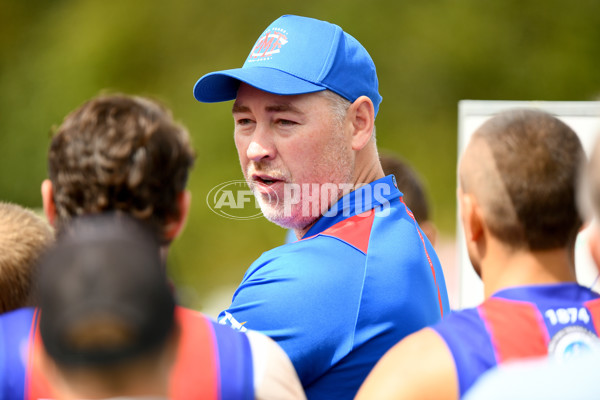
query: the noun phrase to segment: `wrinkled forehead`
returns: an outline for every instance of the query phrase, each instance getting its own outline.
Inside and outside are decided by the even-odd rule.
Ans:
[[[323,92],[308,93],[291,95],[282,95],[269,92],[262,90],[245,83],[241,83],[237,92],[234,104],[252,101],[259,101],[257,100],[279,103],[288,103],[286,104],[308,101],[319,98],[319,94]]]
[[[236,98],[232,106],[232,113],[255,112],[261,111],[272,112],[292,112],[301,115],[308,115],[321,112],[330,104],[324,92],[309,93],[296,95],[279,95],[263,91],[246,84],[241,84]],[[327,107],[327,111],[332,107]]]

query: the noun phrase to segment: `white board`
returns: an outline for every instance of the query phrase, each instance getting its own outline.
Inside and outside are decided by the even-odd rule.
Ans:
[[[497,101],[475,100],[461,100],[459,104],[458,133],[458,160],[459,160],[473,132],[487,120],[500,111],[512,108],[521,108],[525,107],[541,109],[554,115],[571,127],[578,135],[587,154],[589,157],[592,148],[600,131],[600,101],[574,101],[570,102],[536,101]],[[458,213],[457,205],[457,229],[459,298],[457,304],[459,309],[478,305],[483,299],[483,286],[481,281],[474,271],[468,258],[464,239],[463,230]],[[598,282],[598,271],[590,259],[587,243],[587,231],[584,230],[578,237],[576,245],[576,270],[579,283],[585,286],[600,289]]]

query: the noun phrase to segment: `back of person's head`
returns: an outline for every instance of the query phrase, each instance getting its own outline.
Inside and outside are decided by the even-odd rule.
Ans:
[[[532,109],[515,109],[499,113],[483,124],[474,134],[462,158],[459,170],[460,188],[465,193],[471,193],[478,199],[484,218],[492,234],[506,244],[515,248],[525,248],[532,251],[545,250],[570,246],[582,224],[577,202],[577,189],[580,170],[585,162],[585,154],[579,139],[573,130],[557,118],[545,112]]]
[[[50,225],[41,217],[37,215],[32,211],[15,204],[0,202],[0,313],[35,304],[35,265],[41,255],[54,240],[54,232]]]
[[[412,167],[400,157],[388,153],[382,152],[380,156],[380,161],[385,175],[394,174],[399,189],[403,194],[404,201],[411,210],[415,218],[419,222],[430,220],[430,209],[428,200],[423,183],[420,178]]]
[[[430,218],[430,205],[423,182],[416,171],[401,157],[388,152],[382,151],[380,154],[380,162],[385,175],[394,174],[399,189],[403,194],[403,199],[405,203],[412,212],[415,218],[432,243],[434,243],[437,235],[437,230]]]
[[[78,217],[62,230],[54,246],[45,254],[40,263],[40,333],[46,351],[58,373],[58,381],[66,383],[71,392],[85,398],[94,394],[113,396],[131,394],[131,385],[143,376],[156,381],[142,383],[150,388],[161,380],[165,390],[173,345],[177,330],[174,320],[175,301],[166,277],[159,250],[160,246],[155,234],[147,225],[123,213],[110,213]],[[165,393],[144,393],[148,395]]]
[[[185,189],[189,171],[193,164],[194,156],[187,130],[174,122],[169,111],[158,103],[150,99],[119,94],[94,97],[68,115],[53,136],[48,155],[48,171],[51,182],[58,226],[79,215],[117,210],[126,212],[140,219],[149,221],[158,231],[163,230],[168,221],[179,217],[178,197]]]

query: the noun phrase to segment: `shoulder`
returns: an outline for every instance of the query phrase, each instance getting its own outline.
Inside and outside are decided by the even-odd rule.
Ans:
[[[444,341],[435,331],[426,328],[408,336],[389,350],[376,365],[363,384],[356,399],[398,399],[458,399],[459,388],[453,358]]]
[[[286,354],[276,342],[267,336],[255,331],[250,330],[246,332],[249,341],[253,356],[253,363],[255,395],[256,399],[279,399],[283,400],[290,399],[306,399],[297,374],[290,360]]]
[[[435,332],[452,354],[458,369],[472,364],[470,361],[475,354],[481,359],[487,360],[489,364],[494,364],[495,360],[491,345],[488,329],[480,314],[479,308],[471,308],[457,311],[452,311],[439,322],[431,326],[430,329]],[[469,332],[468,337],[464,335],[464,332]]]
[[[3,313],[0,313],[0,324],[7,324],[15,322],[13,321],[18,321],[27,322],[31,323],[32,320],[36,311],[36,308],[27,307],[29,308],[21,308]]]
[[[321,309],[327,303],[345,302],[348,296],[354,296],[362,289],[366,264],[366,256],[355,248],[336,238],[328,236],[317,236],[282,246],[263,254],[248,270],[234,298],[244,298],[244,292],[248,293],[245,289],[260,290],[258,294],[262,299],[269,298],[274,300],[285,309],[296,306],[300,309],[311,310],[310,305]],[[304,303],[297,301],[299,296],[305,296],[310,293],[311,295],[303,299]],[[340,287],[340,282],[344,282],[344,288]],[[310,303],[312,301],[322,304]]]
[[[0,338],[8,350],[15,343],[19,343],[24,340],[28,339],[36,320],[36,308],[23,308],[0,314]]]
[[[471,329],[475,326],[482,324],[478,307],[473,308],[468,308],[460,310],[453,310],[447,314],[444,318],[432,327],[435,331],[455,330],[457,326],[465,326]]]
[[[304,275],[308,273],[320,275],[344,271],[342,267],[351,264],[360,265],[364,263],[365,255],[350,244],[333,236],[318,235],[313,237],[286,244],[263,253],[252,265],[246,274],[246,278],[250,278],[254,275],[268,273],[270,277],[294,275]],[[325,264],[326,268],[322,268]]]

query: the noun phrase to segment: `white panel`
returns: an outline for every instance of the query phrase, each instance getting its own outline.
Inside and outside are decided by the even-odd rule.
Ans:
[[[473,132],[484,122],[496,113],[502,110],[521,107],[538,108],[555,115],[572,128],[579,136],[585,151],[589,155],[597,136],[600,132],[600,101],[592,101],[560,102],[536,101],[505,101],[461,100],[459,104],[458,158],[459,160]],[[483,286],[481,281],[473,270],[469,261],[465,245],[462,226],[457,210],[457,236],[459,283],[459,291],[458,308],[472,307],[480,303],[483,299]],[[576,245],[576,267],[579,284],[600,289],[598,282],[598,272],[589,255],[587,240],[587,231],[583,231],[578,237]]]

